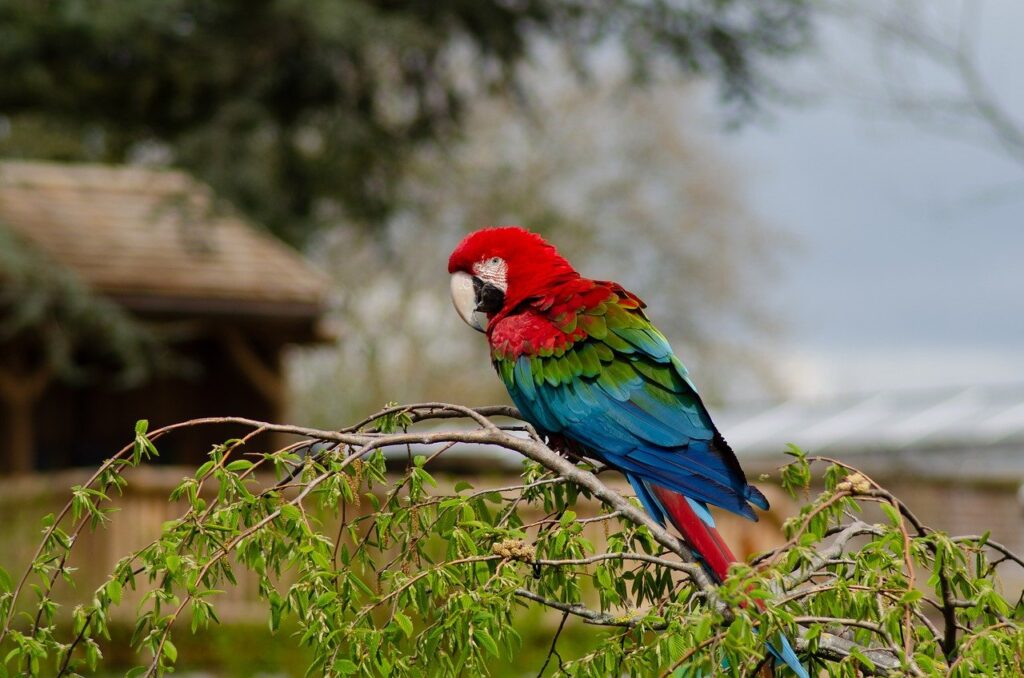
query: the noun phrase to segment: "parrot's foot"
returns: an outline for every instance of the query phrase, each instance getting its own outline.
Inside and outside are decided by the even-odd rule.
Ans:
[[[583,447],[576,442],[565,437],[559,434],[548,435],[547,444],[550,449],[561,456],[575,462],[580,462],[584,460],[584,452]]]

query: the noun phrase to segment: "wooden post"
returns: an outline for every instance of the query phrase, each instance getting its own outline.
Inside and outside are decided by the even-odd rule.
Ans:
[[[49,367],[44,366],[26,374],[0,369],[0,398],[4,401],[9,426],[7,440],[0,442],[5,447],[0,453],[6,452],[8,459],[7,471],[18,474],[31,472],[34,468],[35,444],[35,435],[33,418],[34,406],[51,380],[52,372]]]
[[[285,396],[285,383],[276,362],[269,363],[264,360],[237,329],[229,328],[224,330],[221,336],[228,353],[232,360],[249,382],[273,408],[275,419],[283,415]]]
[[[230,358],[253,388],[270,404],[272,411],[271,421],[279,421],[285,416],[286,394],[286,384],[280,370],[276,356],[269,362],[263,358],[238,329],[228,327],[219,334]],[[289,437],[279,434],[270,434],[268,440],[273,447],[283,447],[289,441]]]

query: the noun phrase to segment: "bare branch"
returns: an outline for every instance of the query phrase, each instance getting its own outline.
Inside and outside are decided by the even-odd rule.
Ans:
[[[864,522],[858,521],[848,526],[840,532],[830,546],[822,550],[800,571],[792,574],[784,579],[782,587],[786,591],[792,590],[809,579],[826,565],[838,558],[843,554],[850,541],[855,537],[867,534],[880,535],[881,531],[877,528]]]
[[[589,624],[601,626],[613,626],[629,628],[635,627],[638,623],[634,617],[614,616],[592,610],[580,604],[571,604],[547,598],[523,588],[518,588],[513,592],[518,596],[528,599],[554,609],[582,618]],[[650,626],[653,630],[659,630],[665,628],[664,624]]]
[[[629,560],[649,563],[683,572],[690,575],[699,570],[698,566],[639,553],[604,553],[585,558],[575,559],[547,560],[539,559],[533,562],[547,566],[585,565],[612,560]]]
[[[883,84],[891,107],[912,123],[946,138],[955,135],[984,148],[995,151],[1024,167],[1024,121],[1010,109],[1007,98],[999,96],[980,64],[978,50],[981,3],[970,0],[960,3],[960,12],[944,26],[928,14],[936,3],[905,0],[887,4],[884,10],[874,9],[871,4],[850,0],[831,2],[831,9],[842,17],[861,21],[881,48],[875,52],[886,55],[883,66],[888,75]],[[955,84],[940,91],[925,90],[920,77],[900,76],[918,63],[928,63],[950,78]]]
[[[890,649],[865,648],[853,642],[830,633],[823,632],[814,644],[813,654],[825,659],[833,661],[842,661],[851,655],[851,651],[856,650],[872,661],[875,666],[875,671],[870,671],[864,666],[860,669],[872,675],[884,676],[900,672],[902,667],[897,655]],[[795,649],[799,652],[812,653],[812,644],[804,637],[798,637],[795,641]]]

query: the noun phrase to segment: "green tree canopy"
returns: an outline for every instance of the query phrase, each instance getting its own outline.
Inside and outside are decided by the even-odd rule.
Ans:
[[[328,219],[339,216],[369,224],[379,224],[395,204],[395,184],[406,155],[421,143],[447,138],[457,131],[463,111],[484,91],[515,91],[517,66],[529,57],[532,38],[548,39],[569,49],[586,73],[586,49],[612,40],[626,48],[639,74],[659,61],[669,61],[686,72],[709,76],[719,84],[723,99],[736,111],[750,110],[772,86],[763,64],[801,49],[809,38],[808,0],[711,0],[587,3],[574,0],[387,2],[360,0],[53,0],[2,0],[0,10],[0,155],[116,161],[156,158],[191,170],[252,216],[297,243]]]
[[[108,376],[115,385],[130,386],[150,377],[153,373],[187,366],[167,351],[159,337],[149,329],[134,321],[129,314],[112,302],[96,295],[72,273],[11,233],[0,223],[0,342],[4,347],[8,367],[18,369],[23,376],[36,370],[42,370],[72,382],[85,380],[100,374]]]

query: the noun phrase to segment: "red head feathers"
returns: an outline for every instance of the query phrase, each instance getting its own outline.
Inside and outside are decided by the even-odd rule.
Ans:
[[[504,305],[511,305],[549,289],[554,285],[580,276],[554,247],[539,235],[517,226],[483,228],[470,234],[456,247],[449,259],[448,269],[451,274],[463,272],[499,290],[503,296]]]

